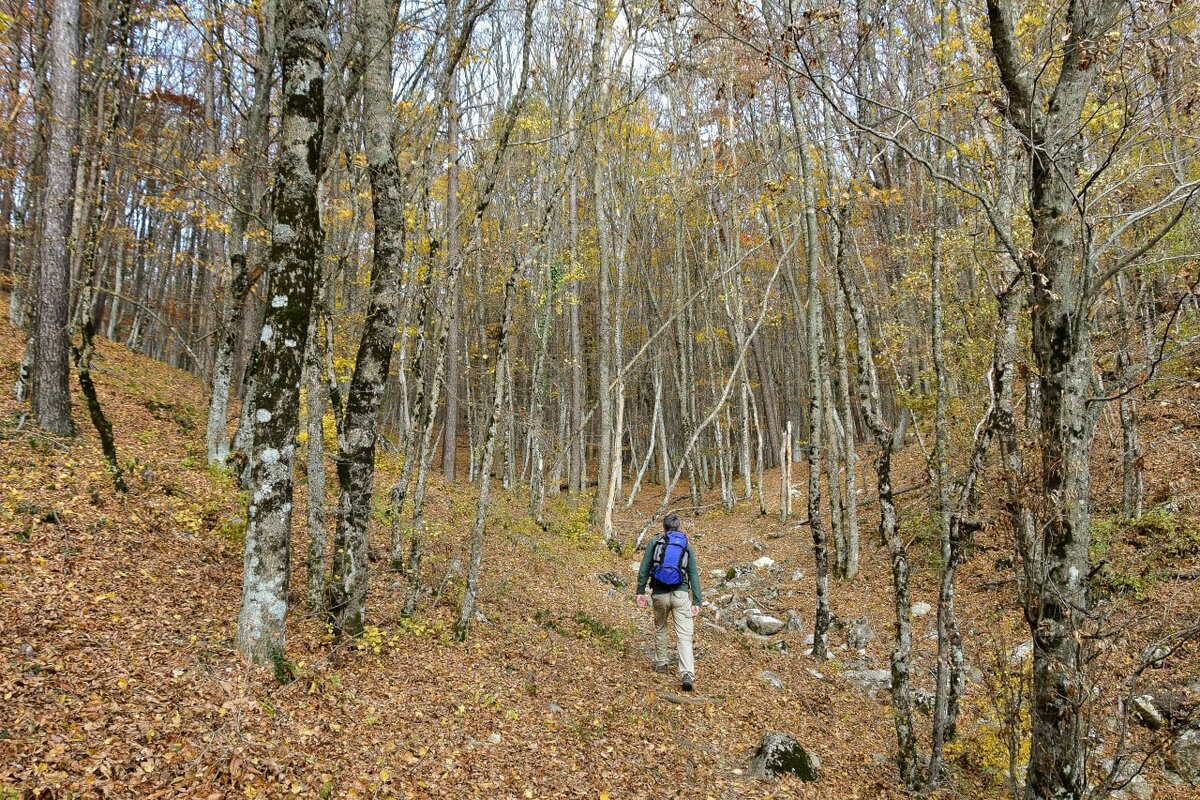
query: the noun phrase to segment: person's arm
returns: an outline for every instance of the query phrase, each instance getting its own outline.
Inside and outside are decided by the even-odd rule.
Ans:
[[[702,599],[697,563],[694,552],[689,543],[688,552],[688,573],[693,602],[693,606],[700,606]]]
[[[637,595],[643,595],[648,581],[653,558],[653,552],[659,537],[654,537],[649,541],[643,555],[638,574]]]

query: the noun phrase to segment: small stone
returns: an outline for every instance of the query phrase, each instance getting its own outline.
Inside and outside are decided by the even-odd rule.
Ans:
[[[760,635],[769,636],[776,634],[783,630],[785,624],[783,621],[771,616],[753,614],[746,616],[746,622],[750,630]]]
[[[556,703],[552,702],[548,704],[548,710],[552,713],[563,713],[564,709]]]
[[[765,589],[763,593],[763,600],[767,603],[772,603],[778,600],[779,596],[779,592],[777,588],[772,586]]]
[[[1171,648],[1159,645],[1146,648],[1142,655],[1142,660],[1156,670],[1165,667],[1166,659],[1173,653]]]
[[[811,647],[815,642],[815,637],[813,634],[809,634],[804,637],[803,644]]]
[[[928,615],[932,610],[932,606],[926,602],[920,601],[912,605],[911,609],[912,617],[917,618]]]
[[[615,589],[625,589],[628,584],[617,572],[610,571],[597,575],[600,581],[609,585]]]
[[[776,562],[768,556],[763,556],[751,563],[754,569],[764,569],[773,566]]]
[[[500,744],[502,740],[501,734],[495,733],[489,735],[488,740],[489,744]]]
[[[786,622],[785,633],[798,633],[802,628],[802,618],[795,610],[790,610],[785,614]]]
[[[780,690],[784,689],[784,684],[781,678],[775,673],[769,670],[763,670],[757,675],[757,679],[766,683]]]
[[[1138,721],[1150,728],[1156,730],[1161,729],[1167,725],[1167,721],[1155,702],[1155,698],[1148,694],[1134,696],[1131,700],[1133,714]]]
[[[825,680],[825,675],[819,671],[811,668],[806,668],[806,672],[813,677],[819,680]]]
[[[798,582],[804,579],[805,574],[802,570],[796,569],[792,574],[791,578],[793,582]]]
[[[793,774],[803,781],[809,782],[817,780],[821,761],[817,757],[809,753],[792,737],[784,733],[769,732],[763,736],[750,764],[749,775],[762,778],[775,777],[784,774]]]

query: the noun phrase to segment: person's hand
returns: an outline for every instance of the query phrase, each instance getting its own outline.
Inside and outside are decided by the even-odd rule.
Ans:
[[[700,607],[697,605],[691,605],[691,617],[698,617],[700,613]]]
[[[637,597],[637,606],[642,609],[648,608],[649,604],[649,598],[644,594],[638,594]]]

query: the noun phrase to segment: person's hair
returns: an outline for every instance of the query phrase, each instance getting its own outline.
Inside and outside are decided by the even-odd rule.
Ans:
[[[676,531],[680,529],[680,519],[676,513],[672,512],[665,517],[663,521],[664,530],[671,530]]]

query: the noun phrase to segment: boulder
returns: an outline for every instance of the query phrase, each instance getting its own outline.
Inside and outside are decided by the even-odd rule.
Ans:
[[[1128,759],[1122,760],[1118,768],[1114,771],[1114,760],[1106,759],[1102,765],[1104,773],[1108,776],[1109,785],[1116,787],[1108,796],[1113,800],[1127,800],[1132,797],[1138,800],[1150,800],[1154,791],[1141,773],[1141,764],[1135,759]]]
[[[1167,762],[1168,778],[1176,783],[1200,786],[1200,726],[1186,730],[1172,742],[1167,755]]]
[[[820,764],[819,759],[809,753],[792,737],[784,733],[771,732],[764,734],[750,764],[749,774],[756,777],[768,778],[786,774],[793,774],[803,781],[817,781]]]
[[[864,669],[862,670],[847,670],[843,674],[847,681],[869,692],[873,693],[879,690],[890,690],[892,681],[890,669]]]
[[[784,689],[784,684],[781,678],[775,673],[769,670],[763,670],[757,675],[757,679],[766,683],[780,690]]]
[[[785,626],[785,622],[774,617],[760,614],[749,614],[746,618],[746,623],[750,630],[760,635],[769,636],[779,633]]]
[[[864,616],[855,619],[846,624],[846,637],[849,647],[856,650],[862,649],[868,644],[877,640],[877,636],[871,626],[868,619]]]
[[[1168,720],[1156,704],[1154,696],[1147,694],[1131,697],[1132,714],[1139,722],[1154,730],[1165,728]]]

